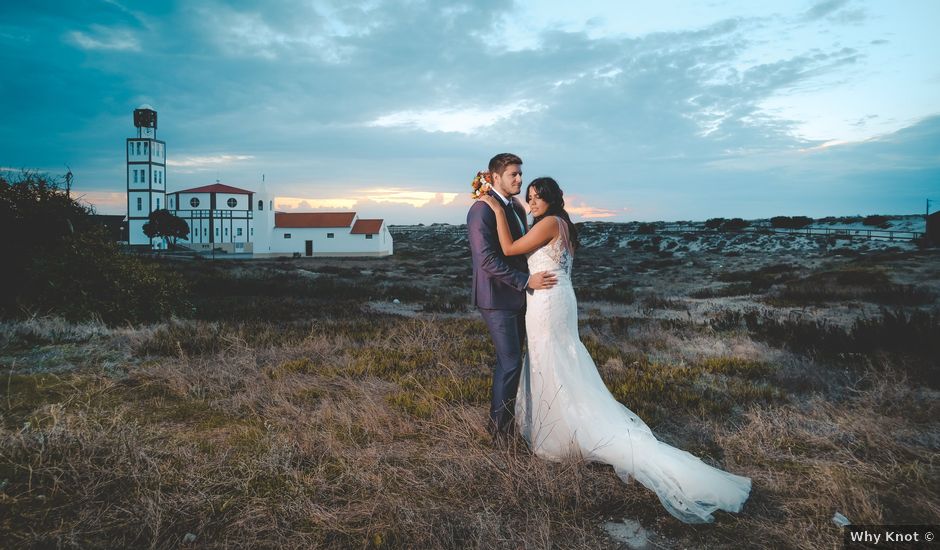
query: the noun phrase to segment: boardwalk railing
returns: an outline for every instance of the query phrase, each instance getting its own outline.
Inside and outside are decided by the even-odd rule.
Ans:
[[[720,230],[682,224],[670,224],[660,228],[656,228],[655,233],[717,233],[721,232],[730,233],[765,233],[782,234],[798,236],[818,236],[848,239],[859,238],[873,240],[908,241],[918,240],[924,236],[923,232],[849,228],[833,228],[811,227],[796,229],[765,227],[751,227],[738,230]]]

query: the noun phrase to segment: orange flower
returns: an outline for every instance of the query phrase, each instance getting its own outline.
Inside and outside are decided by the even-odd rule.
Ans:
[[[484,172],[478,172],[472,183],[473,192],[471,193],[471,197],[475,199],[479,198],[488,191],[492,186],[489,172]]]

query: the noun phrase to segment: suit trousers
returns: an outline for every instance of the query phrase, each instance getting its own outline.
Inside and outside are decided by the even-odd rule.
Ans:
[[[492,397],[490,412],[490,423],[488,428],[491,433],[508,434],[513,425],[515,401],[522,367],[522,348],[526,337],[525,326],[525,309],[511,310],[487,309],[480,308],[480,312],[490,332],[496,350],[497,362],[493,372]]]

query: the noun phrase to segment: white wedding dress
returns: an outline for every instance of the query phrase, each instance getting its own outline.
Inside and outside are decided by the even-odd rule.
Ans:
[[[551,289],[535,291],[528,296],[526,318],[528,351],[521,375],[515,410],[519,430],[536,456],[555,461],[572,457],[610,464],[624,481],[634,478],[657,494],[661,502],[672,515],[687,523],[713,522],[712,512],[719,509],[737,513],[748,497],[751,486],[750,479],[725,472],[708,465],[689,453],[658,441],[644,422],[635,414],[615,399],[605,386],[591,357],[579,338],[576,301],[570,278],[573,258],[569,242],[567,224],[558,217],[560,237],[528,255],[529,272],[550,271],[558,275],[558,284]]]

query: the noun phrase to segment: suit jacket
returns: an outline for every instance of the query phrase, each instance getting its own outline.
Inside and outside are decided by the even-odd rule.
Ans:
[[[525,307],[525,288],[529,277],[526,256],[520,255],[507,257],[502,252],[497,233],[495,214],[487,204],[477,201],[471,207],[467,216],[468,238],[470,246],[473,271],[473,278],[471,294],[471,304],[480,308],[517,310]],[[523,235],[514,220],[510,219],[509,224],[514,240],[519,238]],[[513,200],[512,206],[521,220],[525,220],[525,211]]]

